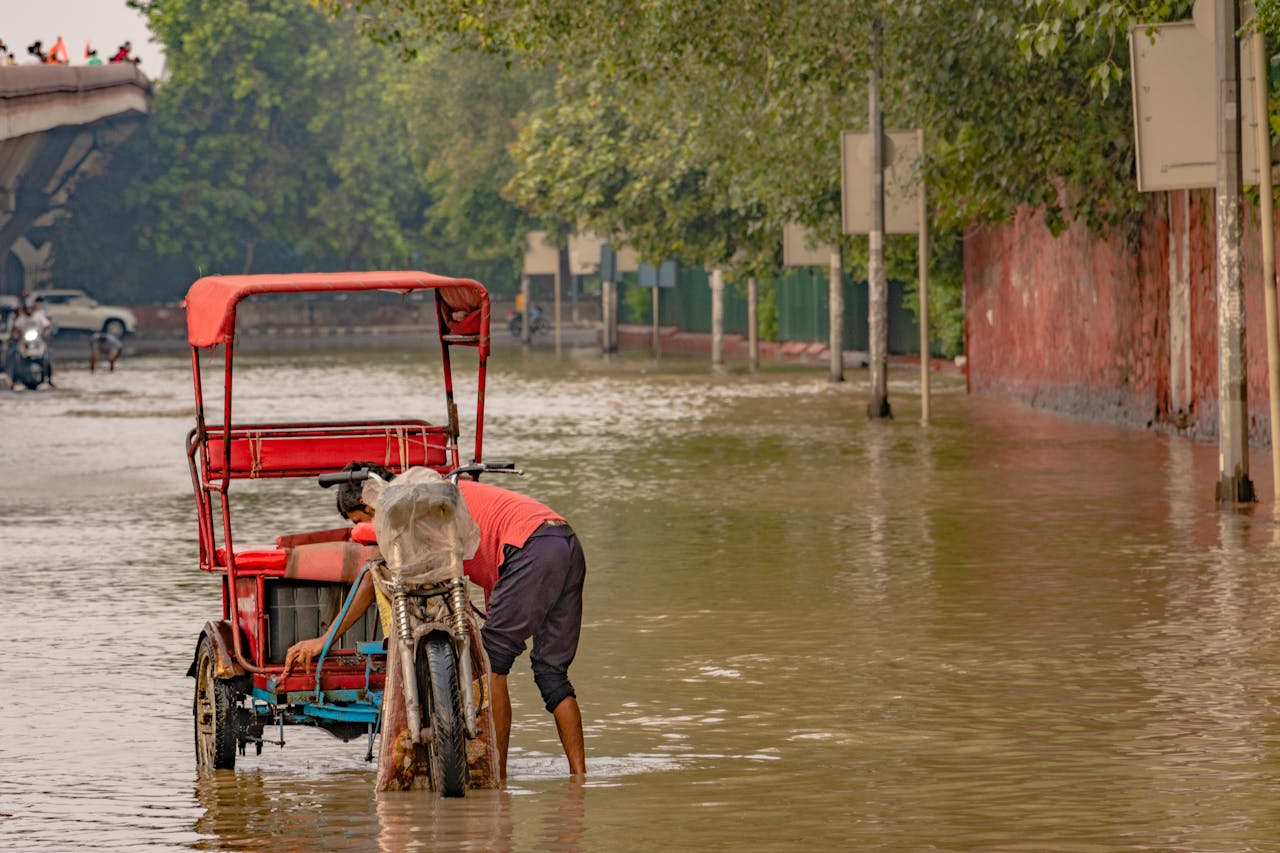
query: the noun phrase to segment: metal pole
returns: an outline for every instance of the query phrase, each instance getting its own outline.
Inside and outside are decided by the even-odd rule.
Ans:
[[[569,258],[567,245],[559,247],[556,272],[554,280],[554,338],[556,356],[562,355],[562,288],[569,275]]]
[[[755,276],[750,276],[747,281],[748,338],[749,372],[756,373],[759,369],[758,301],[758,284]]]
[[[711,271],[710,284],[712,301],[711,310],[712,340],[712,365],[714,370],[719,370],[723,368],[724,287],[723,273],[720,268],[716,268]]]
[[[1253,85],[1252,89],[1254,112],[1255,151],[1259,170],[1260,226],[1262,245],[1262,275],[1265,306],[1270,412],[1269,416],[1271,441],[1273,481],[1273,501],[1280,490],[1280,328],[1277,324],[1277,302],[1275,268],[1275,240],[1270,159],[1270,138],[1267,103],[1267,67],[1264,33],[1258,27],[1250,37]]]
[[[1238,14],[1238,0],[1219,0],[1214,3],[1217,141],[1216,236],[1218,316],[1219,420],[1219,480],[1216,487],[1216,500],[1221,503],[1242,503],[1255,501],[1254,487],[1249,477],[1247,395],[1245,356],[1244,292],[1241,271],[1241,193],[1240,124]]]
[[[871,139],[871,161],[872,179],[871,222],[869,235],[868,286],[868,321],[870,384],[870,397],[867,411],[870,418],[892,417],[887,394],[887,276],[884,254],[885,209],[884,204],[884,126],[880,98],[880,60],[881,22],[877,19],[873,31],[873,65],[869,75],[869,127]]]
[[[526,345],[530,344],[531,334],[531,320],[530,279],[529,275],[522,275],[520,284],[521,302],[521,342]]]
[[[660,336],[660,287],[655,286],[652,290],[651,312],[652,314],[652,348],[655,359],[660,358],[661,353]]]
[[[831,249],[828,272],[829,306],[829,379],[833,382],[844,381],[843,367],[844,319],[842,250],[836,243]]]
[[[606,356],[612,352],[610,314],[611,292],[614,285],[611,281],[604,279],[601,285],[601,318],[602,332],[601,339],[602,353]]]
[[[609,283],[608,300],[608,321],[607,325],[608,343],[608,352],[612,354],[617,352],[619,348],[618,321],[618,308],[620,281],[614,281]]]
[[[930,347],[928,301],[928,269],[929,247],[927,196],[923,173],[919,176],[918,203],[918,268],[920,351],[921,421],[926,425],[929,420],[930,392]],[[917,147],[923,160],[925,150],[923,129],[917,129]]]

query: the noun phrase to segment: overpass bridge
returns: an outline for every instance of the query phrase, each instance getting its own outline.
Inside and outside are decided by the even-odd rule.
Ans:
[[[151,83],[131,62],[93,66],[44,65],[0,66],[0,293],[12,293],[37,286],[47,278],[53,245],[42,234],[62,214],[79,178],[104,170],[112,149],[126,139],[150,110]]]

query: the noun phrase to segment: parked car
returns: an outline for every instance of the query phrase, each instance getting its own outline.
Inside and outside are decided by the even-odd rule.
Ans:
[[[137,330],[137,319],[129,308],[101,304],[85,291],[76,289],[46,289],[33,292],[32,297],[39,296],[43,297],[47,314],[58,330],[94,332],[102,331],[120,338]]]

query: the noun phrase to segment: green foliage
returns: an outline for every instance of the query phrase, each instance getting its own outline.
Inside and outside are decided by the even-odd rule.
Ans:
[[[823,240],[839,239],[840,180],[836,142],[841,130],[866,128],[865,87],[871,68],[882,67],[886,126],[923,127],[928,141],[924,167],[934,223],[931,300],[939,345],[950,353],[960,347],[960,231],[972,224],[1007,220],[1022,206],[1041,210],[1055,232],[1077,219],[1099,234],[1133,227],[1142,202],[1135,189],[1130,96],[1124,77],[1127,30],[1136,21],[1163,21],[1187,15],[1191,0],[985,0],[830,3],[813,0],[746,0],[729,8],[709,0],[489,0],[323,0],[354,14],[368,33],[408,50],[421,49],[420,33],[499,54],[556,63],[560,74],[554,102],[533,114],[514,151],[517,167],[509,187],[512,199],[535,216],[561,229],[580,222],[605,233],[625,233],[649,260],[675,255],[691,263],[725,264],[760,273],[776,265],[776,235],[785,222],[798,221]],[[890,256],[890,275],[914,281],[914,246]],[[850,267],[863,266],[865,241],[845,241]]]
[[[520,241],[529,219],[500,194],[514,170],[508,148],[530,107],[551,83],[547,72],[507,66],[500,58],[438,49],[422,52],[407,63],[393,50],[371,46],[350,18],[334,19],[304,0],[133,0],[166,50],[168,77],[157,84],[152,117],[116,154],[107,175],[83,182],[71,204],[72,218],[60,226],[54,274],[60,279],[100,283],[99,290],[125,298],[176,299],[199,274],[413,266],[480,279],[501,291],[515,288]]]
[[[652,289],[639,286],[635,284],[627,284],[622,288],[621,295],[627,321],[636,324],[648,324],[652,322]]]
[[[757,309],[758,313],[757,319],[760,339],[764,341],[778,341],[778,314],[777,281],[772,277],[759,279],[757,296],[758,301]]]

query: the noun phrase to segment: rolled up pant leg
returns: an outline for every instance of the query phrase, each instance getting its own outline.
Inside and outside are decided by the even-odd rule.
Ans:
[[[575,535],[567,528],[552,528],[536,534],[506,560],[489,601],[489,618],[481,632],[493,673],[506,676],[529,639],[533,639],[532,664],[536,682],[549,712],[566,697],[576,695],[566,673],[576,653],[581,624],[582,590],[585,573],[585,560]]]

